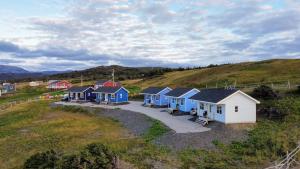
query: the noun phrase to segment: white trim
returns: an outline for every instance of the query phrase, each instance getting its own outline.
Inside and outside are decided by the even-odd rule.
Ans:
[[[222,104],[222,102],[223,102],[231,97],[236,94],[239,93],[243,95],[252,100],[258,104],[260,104],[260,101],[257,100],[243,92],[239,90],[237,91],[223,99],[216,104]]]
[[[123,88],[123,89],[129,93],[130,93],[126,88],[122,87],[119,88],[121,89],[119,89],[114,93],[116,93]]]
[[[189,97],[189,99],[194,101],[199,102],[205,103],[218,105],[220,103],[217,103],[209,102],[200,100],[190,99]]]
[[[193,91],[194,90],[198,91],[199,92],[201,91],[195,88],[194,88],[192,89],[187,92],[186,92],[183,94],[177,97],[173,96],[170,96],[166,95],[166,97],[180,98],[185,95]],[[189,97],[188,99],[190,99]]]
[[[130,93],[126,88],[122,87],[120,87],[117,91],[113,92],[97,92],[95,91],[91,93],[101,93],[114,94],[116,93],[123,88],[123,89],[129,93]]]

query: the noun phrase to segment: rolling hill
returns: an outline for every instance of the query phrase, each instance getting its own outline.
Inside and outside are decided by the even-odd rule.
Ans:
[[[157,77],[145,79],[135,80],[129,80],[122,82],[126,86],[138,86],[142,88],[145,88],[149,86],[166,86],[175,87],[177,86],[194,87],[202,88],[207,86],[210,87],[214,87],[217,85],[219,87],[227,85],[231,85],[235,83],[239,86],[246,84],[273,83],[284,83],[289,81],[293,84],[300,84],[300,59],[283,59],[279,60],[271,60],[256,62],[247,62],[235,64],[220,65],[215,67],[194,69],[189,70],[177,71],[169,72]]]

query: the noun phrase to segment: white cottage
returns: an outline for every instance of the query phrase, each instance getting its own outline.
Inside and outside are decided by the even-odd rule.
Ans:
[[[191,97],[190,99],[197,103],[197,114],[199,118],[203,118],[216,121],[227,124],[238,123],[256,123],[256,104],[260,103],[259,101],[239,90],[233,89],[203,89],[198,93]]]

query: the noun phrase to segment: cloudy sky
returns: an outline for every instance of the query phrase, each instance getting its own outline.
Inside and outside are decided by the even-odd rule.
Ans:
[[[127,66],[201,66],[211,64],[230,63],[278,58],[300,58],[300,0],[151,0],[60,0],[1,0],[0,5],[0,64],[19,66],[32,71],[51,70],[82,69],[102,65],[110,65],[115,64]]]

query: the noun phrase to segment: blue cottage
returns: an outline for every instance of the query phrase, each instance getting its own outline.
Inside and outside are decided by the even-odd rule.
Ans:
[[[84,86],[80,87],[72,87],[68,90],[69,96],[69,100],[72,101],[94,101],[96,97],[96,94],[92,93],[94,92],[94,89],[92,87],[88,86]]]
[[[176,88],[165,94],[167,96],[168,100],[168,108],[169,108],[173,110],[177,110],[181,112],[189,112],[193,109],[196,109],[196,102],[193,101],[189,98],[201,91],[197,90],[199,89],[191,88]]]
[[[94,92],[96,95],[96,102],[101,103],[105,103],[109,104],[111,103],[115,104],[128,102],[128,97],[129,91],[127,90],[123,87],[98,87]]]
[[[144,105],[148,106],[163,107],[168,105],[168,98],[164,95],[172,90],[172,89],[168,87],[150,87],[145,89],[139,94],[143,94],[144,96]]]

